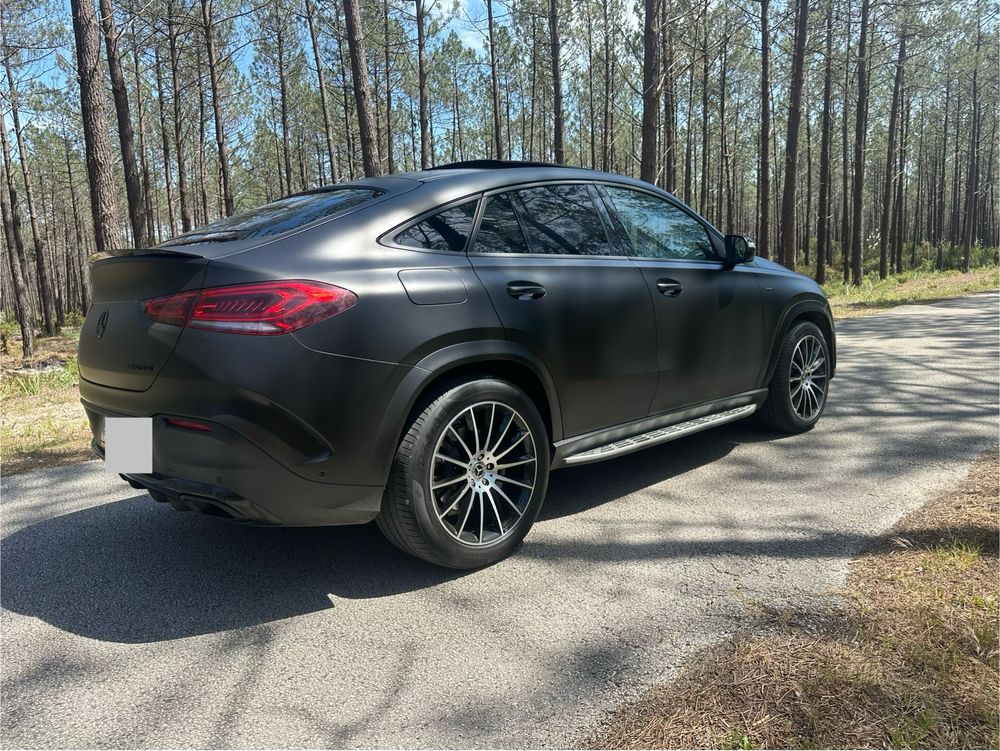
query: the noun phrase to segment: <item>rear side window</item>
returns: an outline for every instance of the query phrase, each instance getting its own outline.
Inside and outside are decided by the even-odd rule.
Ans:
[[[608,255],[613,254],[601,219],[587,186],[580,184],[543,186],[519,190],[515,195],[522,205],[525,229],[533,254]]]
[[[682,210],[666,201],[650,194],[625,188],[605,186],[606,192],[623,226],[632,248],[631,255],[639,257],[686,260],[716,260],[716,255],[704,225]]]
[[[486,198],[486,203],[473,250],[480,253],[528,253],[528,247],[523,234],[509,194],[498,194]]]
[[[405,230],[394,238],[395,242],[405,246],[432,250],[462,252],[471,232],[478,202],[474,200],[442,211]]]
[[[251,239],[280,234],[364,204],[382,194],[382,191],[358,188],[345,188],[318,191],[292,196],[216,221],[175,238],[163,245],[181,245]]]

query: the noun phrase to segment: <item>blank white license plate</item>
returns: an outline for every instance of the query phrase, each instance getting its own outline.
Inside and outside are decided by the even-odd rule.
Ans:
[[[105,450],[105,470],[112,473],[147,474],[152,473],[152,418],[135,418],[105,417],[101,440]]]

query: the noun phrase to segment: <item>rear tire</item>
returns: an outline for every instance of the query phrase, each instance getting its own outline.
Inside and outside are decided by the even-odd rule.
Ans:
[[[824,335],[819,327],[809,322],[802,322],[794,325],[783,337],[767,398],[757,414],[760,422],[766,427],[778,432],[793,434],[809,431],[817,422],[825,409],[830,379],[830,359],[828,346]]]
[[[546,492],[549,468],[549,439],[537,407],[525,393],[507,381],[485,378],[446,385],[419,410],[398,446],[377,523],[387,538],[403,551],[435,564],[456,569],[471,569],[486,566],[505,558],[517,548],[537,517]]]

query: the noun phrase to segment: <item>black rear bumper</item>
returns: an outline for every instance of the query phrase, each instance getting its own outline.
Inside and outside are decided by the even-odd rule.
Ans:
[[[164,415],[153,417],[153,473],[123,475],[131,484],[148,489],[156,500],[170,503],[173,507],[250,524],[290,526],[314,526],[368,523],[379,513],[383,486],[349,485],[311,481],[292,471],[240,434],[218,423],[211,423],[211,433],[170,428]],[[84,405],[95,436],[102,435],[101,424],[105,416],[123,416],[98,409],[84,401]],[[103,459],[104,449],[95,437],[92,445],[95,453]]]

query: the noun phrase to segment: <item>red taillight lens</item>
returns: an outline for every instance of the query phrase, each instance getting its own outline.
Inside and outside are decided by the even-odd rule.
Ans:
[[[198,296],[198,291],[192,291],[151,299],[144,303],[144,314],[156,321],[181,326],[186,325],[192,307]]]
[[[212,288],[151,299],[144,303],[144,313],[154,320],[181,326],[256,335],[272,335],[288,333],[313,324],[337,314],[356,304],[358,298],[353,292],[333,285],[307,281],[273,281]]]
[[[212,432],[211,426],[204,422],[177,418],[166,418],[165,422],[168,426],[180,429],[204,432]]]

